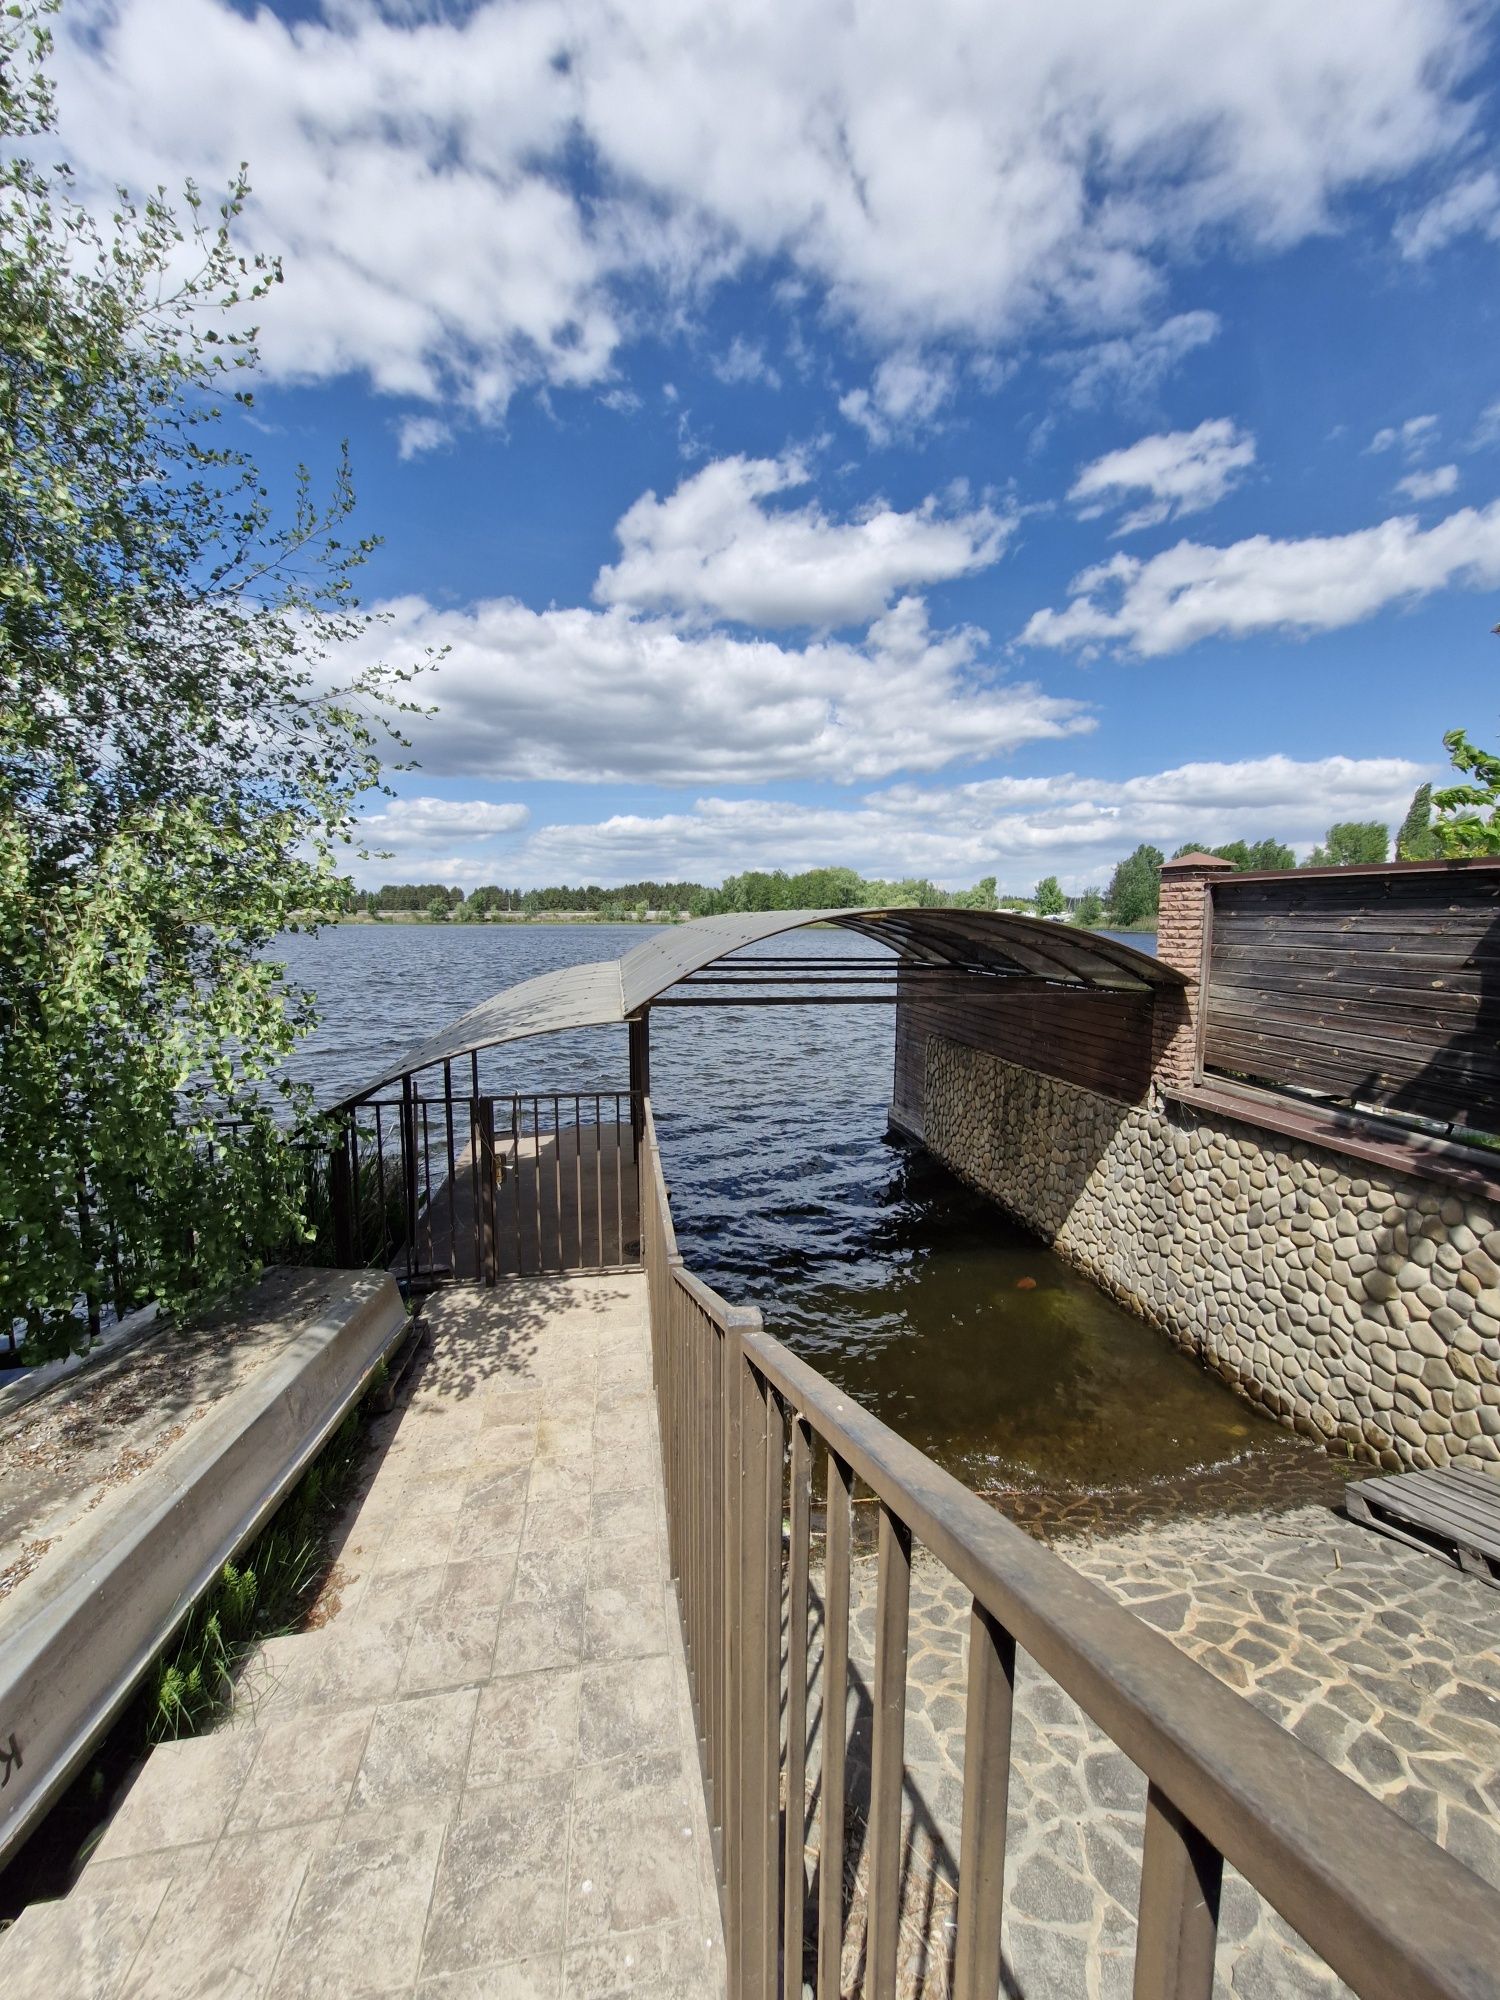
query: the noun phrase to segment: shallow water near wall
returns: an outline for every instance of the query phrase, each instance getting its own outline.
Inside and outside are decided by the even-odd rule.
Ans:
[[[893,1142],[885,1131],[895,1043],[890,1007],[660,1010],[653,1016],[653,1093],[680,1247],[690,1267],[734,1302],[760,1305],[769,1330],[997,1506],[1044,1532],[1083,1530],[1186,1511],[1335,1498],[1348,1468],[1268,1421],[919,1149]],[[475,1001],[539,970],[619,954],[648,934],[643,927],[350,927],[282,941],[292,974],[318,990],[325,1027],[297,1053],[295,1068],[326,1102],[348,1091]],[[624,1031],[608,1030],[519,1044],[484,1060],[487,1087],[529,1089],[625,1082]],[[807,931],[797,949],[866,959],[879,948],[842,932]]]

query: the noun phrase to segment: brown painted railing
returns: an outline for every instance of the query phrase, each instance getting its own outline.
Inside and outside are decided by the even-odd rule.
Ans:
[[[1057,1557],[1019,1530],[764,1332],[759,1311],[729,1306],[681,1264],[648,1103],[644,1118],[642,1225],[670,1539],[724,1909],[730,2000],[800,1996],[808,1955],[815,1956],[817,2000],[838,2000],[844,1937],[845,1735],[853,1489],[857,1479],[877,1502],[879,1535],[864,1987],[871,2000],[896,1994],[909,1588],[914,1540],[934,1554],[971,1594],[963,1808],[952,1991],[956,2000],[994,2000],[1000,1988],[1010,1733],[1018,1645],[1147,1776],[1135,1967],[1135,2000],[1208,2000],[1213,1988],[1221,1872],[1229,1862],[1363,2000],[1494,2000],[1500,1970],[1500,1895]],[[809,1570],[815,1461],[826,1481],[820,1855],[814,1955],[805,1947],[804,1803],[808,1744]]]

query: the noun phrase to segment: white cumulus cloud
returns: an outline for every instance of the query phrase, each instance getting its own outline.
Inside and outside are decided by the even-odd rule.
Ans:
[[[1461,235],[1475,232],[1500,242],[1500,175],[1490,168],[1462,177],[1423,208],[1403,218],[1397,228],[1397,241],[1405,257],[1418,260],[1430,256]]]
[[[516,832],[528,823],[531,814],[524,804],[420,796],[392,799],[379,810],[366,814],[361,823],[367,839],[379,846],[423,849],[447,846],[454,842],[477,842]]]
[[[1143,840],[1170,852],[1187,840],[1279,837],[1305,853],[1335,819],[1377,817],[1396,822],[1430,769],[1405,759],[1295,758],[1277,755],[1249,760],[1199,763],[1113,780],[1065,772],[1046,777],[996,778],[949,786],[904,785],[863,793],[847,805],[704,796],[670,813],[619,813],[595,822],[556,823],[536,828],[515,856],[516,879],[528,882],[683,878],[714,881],[748,867],[806,868],[840,862],[877,877],[926,876],[952,887],[995,873],[1003,891],[1028,891],[1042,874],[1057,872],[1071,890],[1106,882],[1111,865]]]
[[[1425,530],[1411,517],[1393,517],[1372,528],[1338,536],[1278,540],[1262,535],[1219,548],[1185,541],[1147,561],[1121,554],[1082,572],[1071,584],[1069,605],[1034,613],[1021,637],[1031,645],[1058,648],[1112,647],[1142,658],[1174,653],[1209,637],[1241,638],[1267,632],[1306,635],[1355,624],[1394,604],[1411,602],[1442,588],[1491,588],[1500,582],[1500,501],[1481,509],[1463,508]]]
[[[286,256],[289,282],[265,322],[268,365],[290,380],[362,373],[381,391],[499,413],[519,387],[605,384],[624,341],[654,324],[668,324],[754,260],[778,260],[832,314],[891,352],[949,339],[991,347],[1052,323],[1080,342],[1151,323],[1169,270],[1207,239],[1272,250],[1335,227],[1349,190],[1399,181],[1447,151],[1468,129],[1464,85],[1482,46],[1466,0],[1165,0],[1145,11],[1136,0],[1020,1],[976,15],[968,0],[871,0],[857,20],[795,0],[729,0],[707,9],[669,0],[481,0],[455,11],[344,0],[302,19],[219,0],[73,0],[59,25],[62,138],[86,186],[105,202],[120,179],[142,190],[194,176],[211,191],[248,159],[256,191],[244,226],[251,246]]]
[[[1047,358],[1049,364],[1067,375],[1069,399],[1077,406],[1088,407],[1116,394],[1131,403],[1148,397],[1189,354],[1215,340],[1222,326],[1217,314],[1201,308],[1169,317],[1166,321],[1078,348],[1065,349]]]
[[[1149,497],[1120,520],[1113,533],[1123,535],[1174,518],[1207,510],[1226,495],[1255,461],[1255,439],[1228,418],[1207,420],[1191,431],[1156,434],[1109,453],[1083,469],[1068,495],[1086,519],[1094,517],[1128,495],[1145,494]]]
[[[902,770],[927,771],[1090,730],[1094,722],[1085,705],[1003,677],[986,657],[986,635],[973,627],[933,632],[921,600],[905,596],[855,640],[825,638],[790,647],[768,638],[686,629],[666,618],[634,616],[623,608],[534,610],[509,598],[449,611],[412,597],[377,606],[389,617],[355,644],[351,656],[415,657],[431,646],[449,649],[417,691],[438,713],[408,720],[414,755],[425,773],[583,782],[626,780],[668,785],[751,785],[789,779],[876,780]]]
[[[1431,445],[1435,438],[1438,426],[1437,416],[1429,413],[1410,418],[1399,425],[1383,427],[1374,434],[1367,449],[1369,454],[1379,454],[1398,448],[1408,458],[1421,456]]]
[[[408,461],[428,452],[439,449],[451,441],[453,433],[450,425],[441,419],[430,415],[414,414],[401,418],[397,431],[398,453],[401,460]]]
[[[839,408],[847,420],[865,430],[873,445],[885,445],[897,437],[913,435],[930,426],[954,394],[956,379],[953,365],[947,357],[925,358],[915,353],[899,353],[885,358],[875,369],[869,388],[857,388],[840,397]]]
[[[814,501],[797,508],[768,504],[809,484],[809,469],[797,456],[756,460],[739,456],[713,461],[662,499],[648,491],[618,521],[621,560],[601,570],[594,591],[599,602],[727,619],[762,626],[836,627],[867,622],[885,610],[899,592],[952,579],[988,567],[999,558],[1014,521],[988,507],[945,512],[934,499],[907,513],[876,503],[849,521],[834,521]]]
[[[1450,463],[1427,470],[1413,471],[1398,481],[1396,490],[1418,503],[1453,494],[1458,484],[1459,477],[1457,465]]]

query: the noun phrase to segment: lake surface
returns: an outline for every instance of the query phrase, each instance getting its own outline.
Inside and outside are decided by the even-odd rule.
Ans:
[[[690,1267],[734,1302],[760,1305],[769,1330],[1004,1510],[1043,1530],[1105,1526],[1182,1510],[1335,1496],[1344,1472],[1322,1452],[1254,1414],[1219,1383],[920,1151],[891,1142],[885,1130],[894,1059],[894,1009],[853,1008],[660,1010],[652,1017],[652,1089],[681,1249]],[[646,926],[380,926],[345,926],[278,945],[292,976],[317,990],[324,1023],[290,1065],[326,1103],[353,1091],[470,1005],[538,971],[621,954],[650,934]],[[592,1030],[513,1045],[484,1059],[484,1083],[497,1090],[626,1086],[625,1031]],[[805,931],[797,951],[868,957],[880,948],[850,933]]]

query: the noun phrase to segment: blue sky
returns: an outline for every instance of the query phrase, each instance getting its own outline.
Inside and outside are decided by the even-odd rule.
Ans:
[[[86,186],[220,183],[245,158],[255,187],[245,236],[285,260],[287,281],[267,307],[255,447],[275,479],[352,443],[362,527],[386,538],[366,577],[390,660],[446,644],[398,797],[371,825],[390,855],[360,877],[519,882],[681,877],[827,862],[1025,891],[1049,871],[1082,888],[1137,843],[1276,835],[1306,849],[1336,817],[1399,818],[1417,781],[1441,774],[1444,729],[1500,730],[1500,189],[1495,8],[1456,0],[1123,0],[806,4],[799,0],[668,0],[252,10],[209,0],[69,0],[58,57],[63,140]]]

